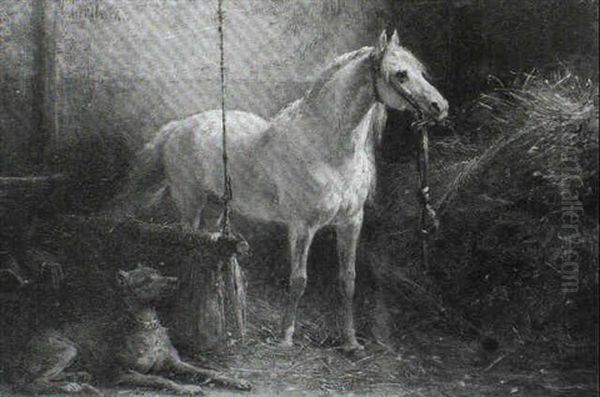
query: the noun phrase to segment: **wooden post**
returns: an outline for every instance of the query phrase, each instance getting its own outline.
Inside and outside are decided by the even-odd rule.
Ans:
[[[218,350],[224,346],[226,339],[225,301],[225,286],[222,273],[224,261],[212,257],[214,267],[198,266],[200,260],[208,260],[192,254],[182,266],[179,274],[180,284],[180,289],[177,300],[172,327],[174,343],[193,355],[211,350]]]
[[[50,0],[35,0],[33,4],[33,23],[35,46],[33,61],[32,113],[33,127],[30,139],[30,159],[34,168],[39,169],[44,164],[46,148],[57,127],[56,100],[57,73],[56,56],[57,10],[57,2]]]
[[[180,291],[177,301],[172,327],[174,335],[174,342],[190,353],[195,354],[213,350],[217,351],[225,349],[232,339],[244,340],[246,327],[246,291],[244,275],[235,254],[231,254],[227,257],[207,256],[200,256],[193,255],[183,264],[179,276],[181,284]]]

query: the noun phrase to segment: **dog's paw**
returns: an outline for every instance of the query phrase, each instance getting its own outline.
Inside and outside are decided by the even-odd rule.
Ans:
[[[184,395],[199,396],[204,395],[204,392],[202,387],[197,385],[183,385],[179,388],[178,392]]]
[[[249,391],[252,389],[252,385],[250,382],[243,380],[239,380],[237,379],[232,382],[232,386],[237,389],[240,390],[245,391]]]
[[[78,393],[82,391],[83,390],[83,386],[79,383],[75,382],[67,382],[61,387],[62,391],[66,392],[67,393]]]
[[[77,393],[82,393],[100,396],[104,395],[98,390],[98,389],[91,385],[87,383],[70,382],[66,382],[61,388],[63,392],[70,394]]]

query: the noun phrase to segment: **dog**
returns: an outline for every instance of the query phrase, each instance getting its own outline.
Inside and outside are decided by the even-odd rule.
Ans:
[[[112,310],[102,316],[94,315],[83,316],[80,322],[63,326],[61,330],[49,329],[35,336],[29,341],[20,361],[20,389],[32,393],[80,393],[101,395],[100,391],[90,383],[92,379],[91,370],[98,378],[107,377],[116,384],[147,388],[163,389],[179,394],[203,395],[203,389],[200,385],[183,383],[171,379],[166,376],[200,378],[206,381],[240,390],[250,390],[252,386],[248,382],[225,376],[216,371],[197,367],[182,360],[171,342],[166,329],[160,324],[154,303],[177,289],[178,281],[176,277],[164,277],[155,269],[140,265],[135,269],[128,271],[119,270],[116,275],[118,288],[121,294],[119,306],[125,310]],[[79,365],[86,371],[73,371]]]

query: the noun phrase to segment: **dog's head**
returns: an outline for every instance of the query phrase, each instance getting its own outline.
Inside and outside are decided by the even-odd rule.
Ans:
[[[171,294],[176,290],[178,283],[178,278],[163,276],[156,270],[139,264],[137,268],[129,271],[119,270],[117,273],[117,282],[124,292],[126,294],[136,299],[141,302],[149,302],[161,299]]]

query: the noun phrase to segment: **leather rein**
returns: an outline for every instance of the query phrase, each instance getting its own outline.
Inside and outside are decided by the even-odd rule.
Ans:
[[[424,117],[421,107],[408,94],[402,87],[394,84],[393,87],[398,95],[399,95],[414,109],[417,115],[416,120],[411,123],[411,130],[420,138],[417,146],[416,155],[418,182],[417,196],[421,207],[421,211],[419,221],[419,231],[421,236],[423,265],[426,273],[429,269],[427,241],[430,234],[431,230],[436,231],[439,227],[439,221],[436,213],[430,201],[429,187],[428,182],[429,166],[428,133],[427,126],[432,121]],[[385,105],[385,103],[379,93],[377,85],[377,80],[381,73],[379,63],[372,54],[371,59],[371,65],[374,95],[376,101]],[[432,224],[428,227],[427,220],[429,218]]]

